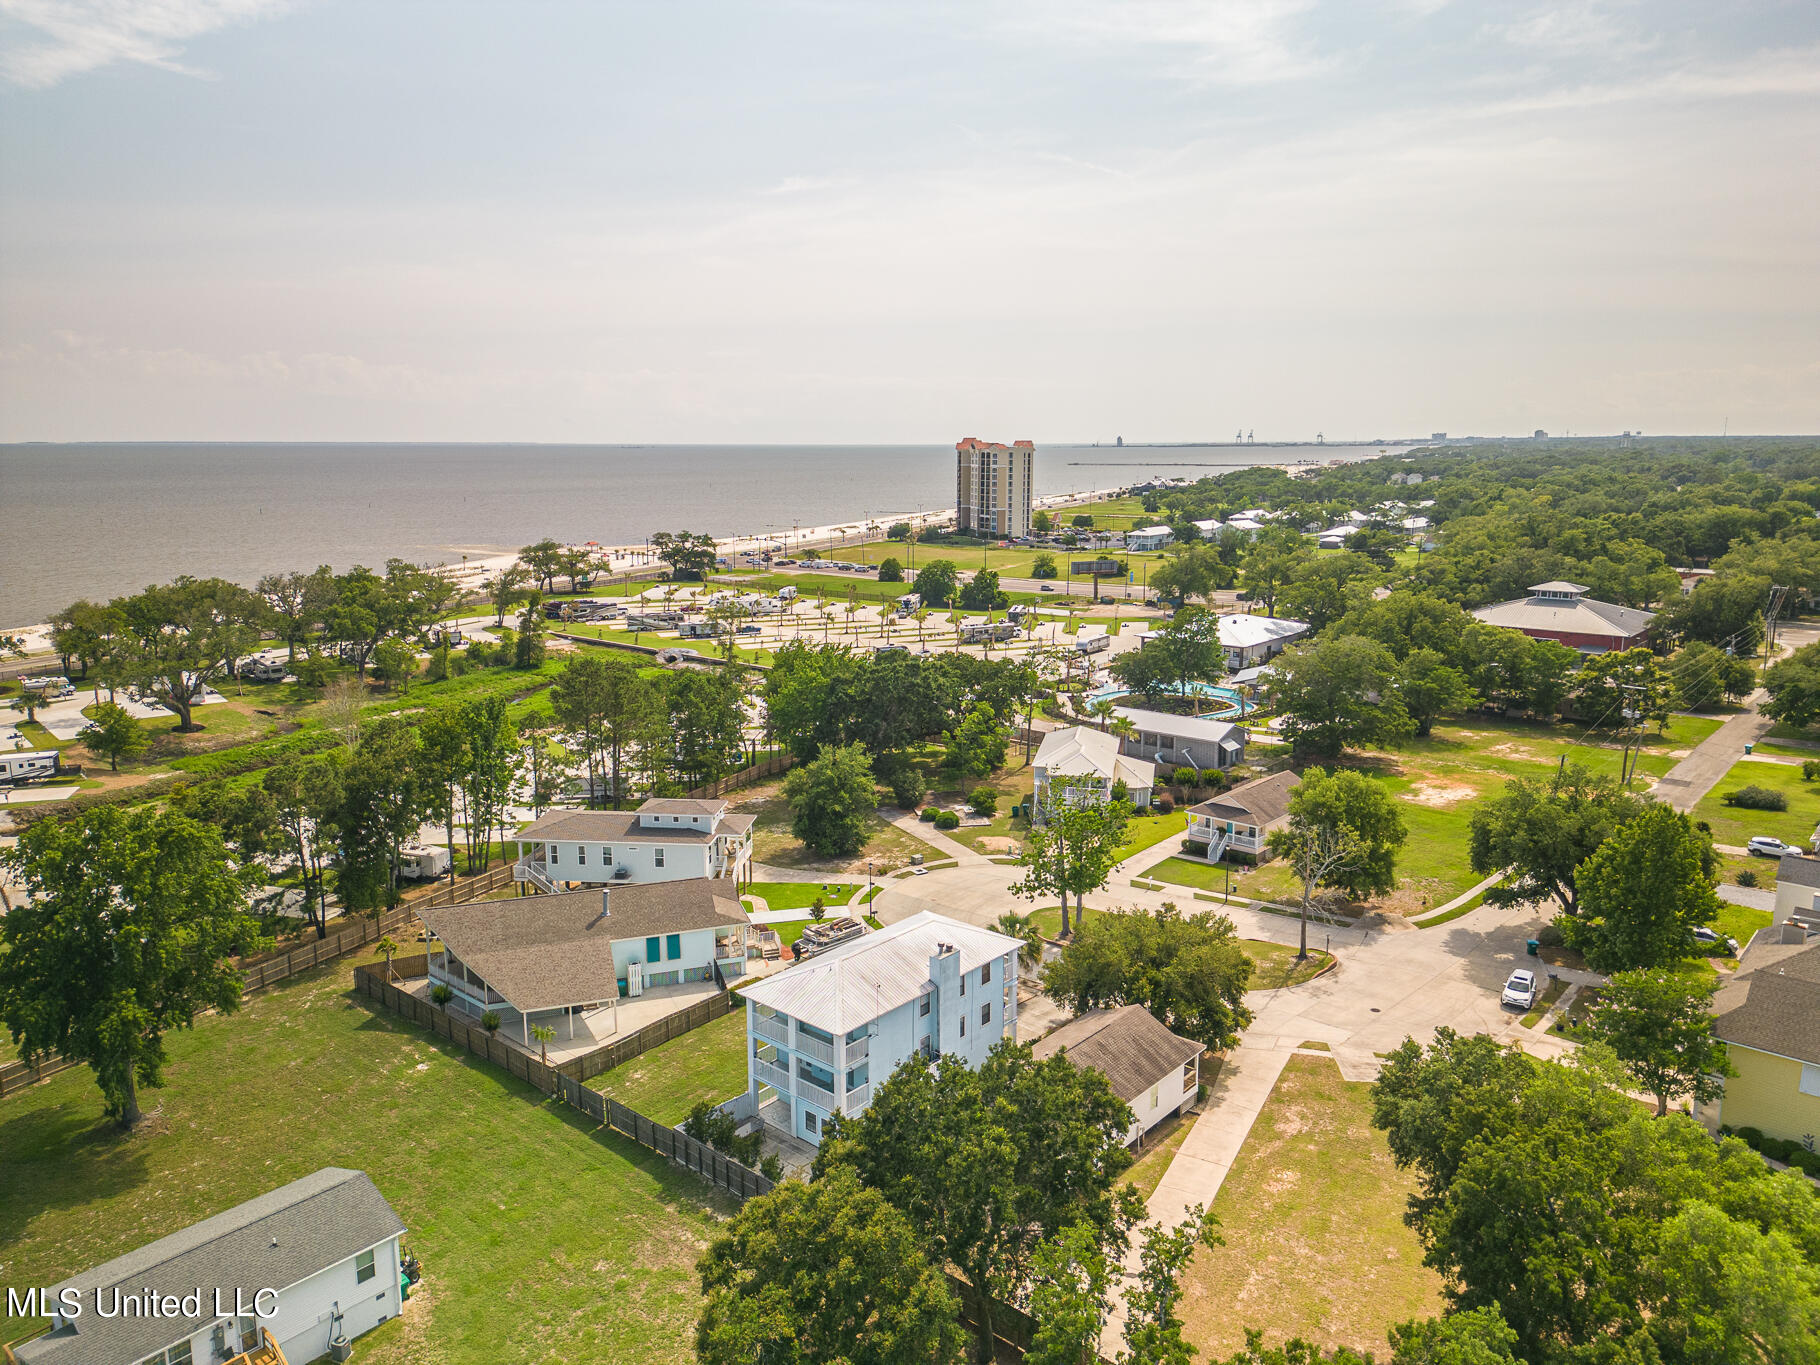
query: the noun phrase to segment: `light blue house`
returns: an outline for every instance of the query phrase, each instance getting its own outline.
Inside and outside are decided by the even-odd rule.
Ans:
[[[956,1054],[976,1067],[999,1040],[1015,1034],[1017,1004],[1016,973],[1020,940],[925,911],[840,946],[742,989],[747,1005],[748,1096],[768,1124],[818,1146],[829,1116],[863,1111],[876,1084],[880,1084],[910,1055]]]

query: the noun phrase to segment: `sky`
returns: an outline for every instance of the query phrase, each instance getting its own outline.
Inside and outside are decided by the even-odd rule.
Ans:
[[[1165,441],[1520,433],[1820,432],[1820,6],[1809,0],[1543,0],[927,0],[650,0],[0,0],[0,440],[355,440],[858,443],[996,439]]]

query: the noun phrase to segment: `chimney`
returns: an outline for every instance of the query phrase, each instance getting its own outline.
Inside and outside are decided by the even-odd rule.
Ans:
[[[609,917],[611,913],[610,906],[610,887],[603,886],[601,893],[602,897],[601,910],[601,918]]]

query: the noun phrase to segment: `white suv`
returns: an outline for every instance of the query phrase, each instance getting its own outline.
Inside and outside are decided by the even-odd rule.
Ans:
[[[1800,846],[1787,844],[1778,838],[1771,836],[1757,836],[1749,839],[1746,847],[1749,854],[1780,858],[1784,854],[1802,854],[1805,850]]]
[[[1501,999],[1502,1005],[1526,1009],[1533,1008],[1539,993],[1539,983],[1535,973],[1527,969],[1519,969],[1512,974],[1503,987]]]

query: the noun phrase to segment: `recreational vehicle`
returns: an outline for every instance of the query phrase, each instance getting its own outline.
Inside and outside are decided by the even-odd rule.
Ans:
[[[901,617],[906,617],[913,614],[922,606],[922,600],[919,593],[914,592],[907,592],[897,599],[895,607],[895,614]]]
[[[69,678],[60,676],[25,677],[21,680],[23,689],[28,692],[38,692],[46,702],[73,695],[74,689]]]
[[[1083,632],[1075,638],[1074,647],[1079,654],[1091,654],[1103,652],[1111,646],[1111,637],[1103,632],[1098,632],[1090,635]]]
[[[0,786],[53,778],[61,774],[60,755],[57,751],[24,750],[0,753]]]
[[[432,880],[448,872],[451,865],[451,856],[448,848],[440,846],[404,845],[399,849],[399,876],[413,880]]]

